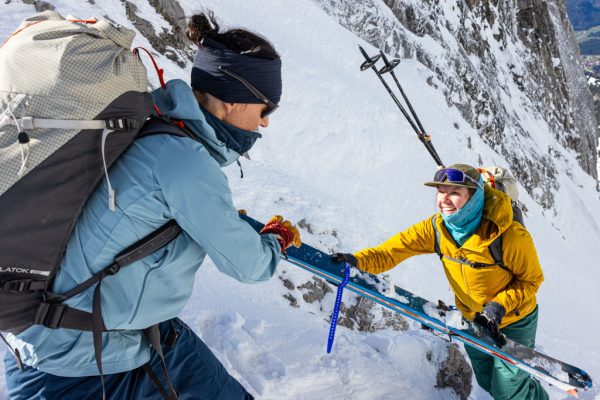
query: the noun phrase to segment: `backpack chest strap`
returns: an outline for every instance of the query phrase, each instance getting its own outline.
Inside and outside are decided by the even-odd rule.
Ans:
[[[466,265],[476,269],[481,268],[496,266],[497,265],[504,269],[509,270],[505,266],[501,264],[496,262],[492,263],[486,263],[474,262],[464,259],[459,259],[445,255],[442,254],[440,258],[441,258],[457,263],[464,265]]]
[[[474,268],[480,268],[491,267],[496,265],[509,272],[511,272],[509,268],[503,263],[502,244],[502,235],[500,235],[490,244],[488,248],[494,260],[494,263],[482,263],[474,262],[464,259],[459,259],[445,255],[441,252],[440,245],[441,232],[439,230],[436,224],[437,214],[432,218],[432,226],[435,232],[434,239],[434,249],[436,253],[440,258],[440,260],[444,259]]]

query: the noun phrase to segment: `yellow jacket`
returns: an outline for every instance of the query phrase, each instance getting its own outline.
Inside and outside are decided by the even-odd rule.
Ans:
[[[476,268],[441,258],[446,276],[455,295],[456,305],[467,319],[473,320],[475,312],[481,312],[484,304],[494,301],[504,306],[506,313],[499,327],[505,327],[526,316],[534,310],[536,305],[535,295],[544,279],[532,238],[528,232],[520,223],[513,221],[510,199],[506,194],[486,186],[484,209],[481,223],[474,234],[459,248],[445,227],[441,215],[436,218],[437,227],[440,234],[440,250],[443,255],[457,259],[464,259],[479,263],[493,263],[494,260],[488,249],[493,240],[503,233],[503,260],[510,272],[497,265],[488,267]],[[366,272],[377,274],[389,270],[411,256],[422,254],[434,253],[435,232],[432,225],[433,216],[397,234],[378,246],[362,250],[354,254],[358,261],[358,267]]]

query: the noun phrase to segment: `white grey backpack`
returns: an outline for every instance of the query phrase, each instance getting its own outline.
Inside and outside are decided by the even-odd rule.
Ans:
[[[107,207],[115,208],[115,191],[109,182],[108,169],[140,133],[153,109],[152,97],[147,91],[148,86],[146,70],[136,55],[129,50],[136,33],[105,21],[69,21],[53,11],[46,11],[25,20],[0,49],[0,332],[18,333],[30,326],[38,324],[51,328],[67,328],[93,332],[98,369],[102,378],[101,350],[102,334],[105,330],[100,307],[100,286],[103,278],[118,272],[120,268],[148,255],[174,238],[182,230],[173,221],[119,254],[112,265],[66,293],[52,294],[52,283],[61,262],[69,237],[86,202],[100,183],[108,185]],[[94,286],[93,313],[67,307],[62,301]],[[157,326],[148,327],[150,341],[161,356]],[[167,397],[174,398],[174,391],[169,380],[170,392]],[[11,349],[19,361],[19,353]],[[154,131],[166,131],[158,126]]]

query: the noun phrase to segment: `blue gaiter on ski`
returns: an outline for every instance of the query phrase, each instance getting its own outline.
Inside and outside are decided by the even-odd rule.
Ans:
[[[200,104],[200,108],[204,115],[208,124],[214,129],[218,139],[224,143],[226,147],[242,155],[248,151],[254,144],[256,140],[263,136],[259,133],[254,131],[249,131],[238,128],[219,119],[203,107]]]
[[[461,246],[468,240],[477,229],[481,221],[484,205],[484,197],[483,182],[480,176],[479,182],[482,187],[478,187],[473,195],[462,208],[453,214],[447,216],[440,212],[446,227],[456,242]]]

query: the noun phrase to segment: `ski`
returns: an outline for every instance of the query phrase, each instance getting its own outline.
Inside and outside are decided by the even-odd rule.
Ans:
[[[354,269],[346,288],[418,322],[434,332],[451,340],[456,340],[506,362],[576,397],[579,390],[586,390],[592,387],[591,377],[582,369],[551,357],[506,338],[507,343],[500,348],[491,337],[472,323],[463,319],[458,310],[433,303],[396,286],[391,288],[376,276]],[[332,261],[330,255],[306,244],[302,244],[300,248],[291,247],[287,249],[287,255],[281,255],[285,260],[306,270],[336,285],[344,280],[344,263],[336,263]],[[265,225],[245,215],[239,215],[255,229],[258,231]]]

